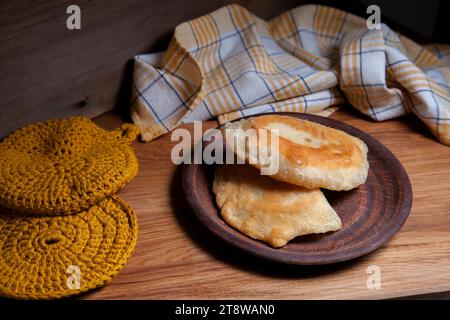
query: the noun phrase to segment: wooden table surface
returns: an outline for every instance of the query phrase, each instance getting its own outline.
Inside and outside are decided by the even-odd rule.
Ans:
[[[136,210],[139,222],[139,234],[136,248],[129,262],[118,276],[109,284],[82,297],[90,299],[307,299],[388,298],[450,291],[450,149],[434,140],[423,125],[410,116],[377,124],[356,113],[340,110],[331,117],[368,132],[390,149],[402,163],[409,175],[413,190],[413,206],[411,214],[402,228],[391,240],[376,252],[352,261],[334,265],[305,267],[278,264],[253,257],[230,246],[210,233],[195,217],[185,201],[181,185],[180,168],[172,164],[170,156],[172,145],[169,134],[149,143],[136,142],[134,146],[140,163],[139,175],[118,194]],[[368,289],[366,284],[368,276],[367,267],[377,265],[381,271],[381,289]],[[113,128],[122,121],[112,113],[97,117],[96,122],[106,128]],[[204,127],[215,127],[216,121],[206,122]]]

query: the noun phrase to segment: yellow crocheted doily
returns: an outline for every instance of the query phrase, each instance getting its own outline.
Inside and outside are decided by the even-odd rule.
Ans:
[[[5,209],[0,209],[0,296],[24,299],[46,299],[59,298],[76,294],[101,286],[107,282],[122,269],[135,247],[137,236],[137,223],[134,211],[116,195],[105,199],[88,210],[73,215],[59,216],[27,215],[14,213]]]
[[[106,197],[115,193],[136,176],[138,169],[138,162],[133,150],[129,145],[140,132],[135,125],[127,124],[112,131],[107,131],[94,124],[90,119],[83,117],[72,117],[66,119],[50,121],[28,125],[7,136],[0,144],[0,205],[15,210],[25,212],[50,214],[54,215],[75,213],[88,208]]]

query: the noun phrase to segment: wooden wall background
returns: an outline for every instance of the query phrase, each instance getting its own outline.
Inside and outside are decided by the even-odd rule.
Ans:
[[[0,0],[0,137],[25,124],[51,118],[63,117],[76,114],[93,117],[115,108],[122,110],[124,114],[128,113],[129,90],[132,72],[132,59],[134,55],[165,49],[175,26],[184,21],[205,14],[226,4],[233,2],[243,5],[262,17],[269,18],[301,3],[297,0],[263,0],[241,1],[211,0],[103,0],[89,1],[83,0],[71,1]],[[81,30],[67,30],[66,25],[66,8],[71,4],[78,4],[81,9]]]
[[[78,114],[93,117],[115,108],[128,116],[129,98],[133,55],[164,50],[169,42],[174,27],[182,22],[210,12],[222,6],[233,2],[243,5],[259,16],[268,19],[286,10],[305,3],[315,2],[333,6],[362,16],[366,14],[366,7],[361,0],[325,0],[319,1],[295,0],[127,0],[0,0],[0,138],[15,129],[28,123],[48,119]],[[66,8],[71,4],[78,4],[81,9],[82,30],[67,30],[66,25]],[[388,22],[391,27],[396,25],[382,12],[382,21]],[[403,29],[399,25],[399,30],[408,35],[415,35],[409,30]],[[406,0],[401,0],[398,5],[403,8]]]

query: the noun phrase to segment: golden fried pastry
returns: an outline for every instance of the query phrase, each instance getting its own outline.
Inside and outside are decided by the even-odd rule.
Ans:
[[[368,148],[363,141],[342,131],[309,121],[286,116],[266,115],[245,119],[227,124],[223,129],[254,129],[259,138],[259,129],[267,129],[279,136],[279,148],[270,147],[269,143],[258,143],[259,150],[268,149],[273,153],[278,154],[278,171],[271,176],[278,180],[312,189],[319,188],[324,188],[332,190],[350,190],[366,182],[369,165],[367,159]],[[248,145],[244,148],[238,148],[236,144],[230,148],[241,158],[248,159],[247,151]],[[260,162],[253,164],[260,169]]]
[[[284,246],[290,240],[298,236],[315,233],[323,233],[337,230],[341,228],[341,220],[319,189],[307,189],[275,180],[267,176],[261,175],[257,169],[249,165],[236,165],[219,165],[216,170],[213,188],[221,215],[228,224],[252,238],[264,241],[274,247]]]

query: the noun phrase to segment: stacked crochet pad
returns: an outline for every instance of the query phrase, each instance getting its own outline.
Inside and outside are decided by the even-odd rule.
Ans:
[[[55,120],[29,125],[7,136],[0,144],[0,295],[14,298],[33,299],[49,299],[74,295],[100,286],[109,281],[124,265],[135,247],[137,236],[137,219],[131,208],[115,194],[136,176],[138,169],[138,161],[130,145],[140,132],[135,125],[126,124],[112,131],[107,131],[97,126],[89,118],[73,117],[61,120]]]

